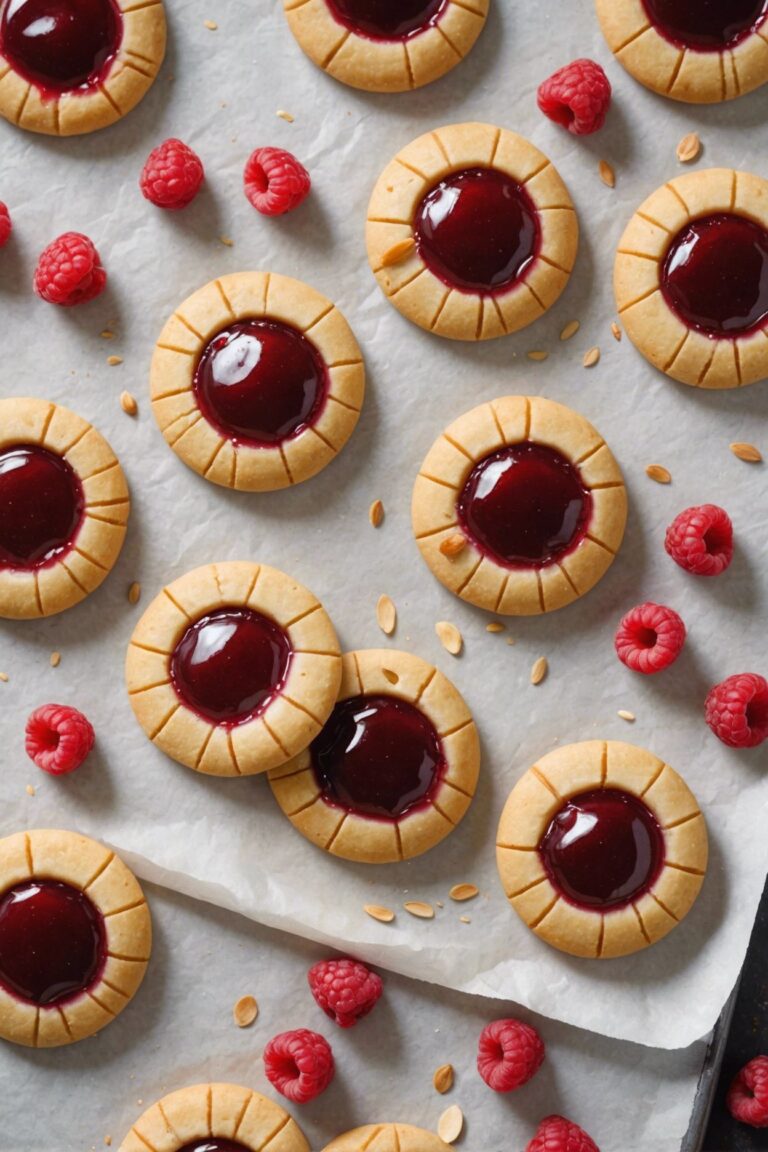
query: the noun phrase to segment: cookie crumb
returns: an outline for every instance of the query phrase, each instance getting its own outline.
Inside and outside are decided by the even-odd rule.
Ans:
[[[614,338],[617,342],[621,342],[623,334],[621,328],[617,322],[613,321],[611,324],[611,331]]]
[[[134,605],[138,603],[141,595],[141,586],[139,582],[133,582],[129,587],[127,597],[130,604]]]
[[[255,998],[250,995],[246,995],[237,1000],[233,1008],[233,1018],[236,1025],[240,1028],[245,1028],[250,1026],[257,1019],[259,1012],[259,1007]]]
[[[379,528],[383,522],[384,516],[384,507],[383,503],[380,499],[376,499],[371,503],[369,510],[369,521],[374,528]]]
[[[294,123],[295,117],[289,112],[285,110],[279,109],[276,113],[277,117],[289,123]]]
[[[115,333],[109,329],[105,329],[100,333],[100,337],[106,340],[111,340],[115,338]]]
[[[530,677],[531,684],[535,686],[541,684],[547,676],[549,667],[547,658],[542,656],[535,661],[531,670]]]
[[[121,393],[120,400],[121,407],[124,412],[131,416],[135,416],[138,411],[138,407],[136,399],[131,393],[125,391]]]
[[[544,350],[533,350],[527,352],[527,356],[531,361],[540,362],[547,361],[549,353]]]
[[[109,1148],[112,1144],[112,1139],[111,1135],[105,1135],[104,1140],[104,1144]]]
[[[760,463],[763,459],[761,452],[755,445],[744,442],[735,442],[730,445],[730,449],[735,456],[743,461],[751,463]]]
[[[701,152],[701,143],[700,138],[697,132],[691,132],[682,138],[677,147],[676,152],[677,158],[680,163],[690,163],[696,160],[699,156]]]
[[[468,883],[461,883],[453,886],[450,890],[449,895],[451,899],[457,902],[464,902],[476,898],[479,894],[479,890],[475,885]]]
[[[636,718],[634,713],[623,709],[617,711],[617,715],[622,719],[630,723],[634,722]]]
[[[435,1072],[433,1076],[433,1085],[435,1089],[439,1094],[443,1095],[449,1092],[453,1086],[454,1082],[454,1070],[452,1064],[446,1064],[439,1067]]]
[[[218,29],[218,24],[214,21],[209,19],[204,21],[204,25],[206,29],[213,31]]]
[[[508,637],[506,643],[510,646],[514,646],[516,642],[514,638],[510,637]]]
[[[36,794],[36,789],[33,785],[28,784],[25,789],[27,794],[33,798]]]
[[[381,259],[381,267],[383,268],[395,265],[401,262],[411,255],[415,247],[415,241],[411,236],[395,244],[384,253]]]
[[[376,612],[378,625],[384,634],[389,636],[393,634],[395,630],[397,621],[397,612],[395,604],[390,597],[384,594],[380,596],[377,605]]]
[[[467,916],[461,916],[459,919],[460,922],[464,924],[470,924],[471,922],[471,918]]]
[[[393,910],[383,906],[369,904],[364,906],[365,913],[372,918],[382,923],[392,923],[395,919],[395,913]]]
[[[458,1105],[452,1105],[440,1116],[437,1127],[437,1131],[438,1135],[443,1142],[447,1144],[453,1144],[460,1136],[463,1130],[464,1124],[464,1117],[462,1112]]]
[[[586,368],[592,368],[600,361],[601,355],[600,348],[596,346],[588,350],[583,357],[583,366]]]
[[[3,672],[0,672],[0,681],[6,683],[9,681],[9,677],[7,673]]]
[[[600,160],[598,170],[600,178],[605,185],[610,188],[614,188],[616,183],[616,178],[615,171],[610,163],[604,160]]]
[[[107,364],[110,366],[117,366],[123,363],[123,358],[116,355],[112,355],[107,358]]]
[[[455,625],[446,621],[438,621],[435,626],[435,631],[444,649],[451,655],[458,656],[462,650],[463,644],[463,638],[461,633]]]
[[[50,666],[54,668],[58,667],[61,662],[61,654],[57,651],[51,652],[50,661]]]
[[[439,551],[445,556],[450,559],[454,559],[463,552],[467,544],[466,537],[461,533],[456,533],[442,540],[439,546]]]
[[[671,483],[672,477],[668,469],[663,466],[656,464],[652,464],[647,466],[645,470],[648,477],[658,483],[667,485]]]
[[[486,625],[486,631],[489,633],[503,633],[506,629],[506,625],[498,621],[492,621]]]
[[[565,341],[569,340],[580,330],[580,322],[577,320],[573,320],[564,327],[560,334],[560,340]]]
[[[417,901],[407,901],[403,906],[406,911],[413,916],[420,919],[434,919],[435,913],[433,906],[427,902]]]
[[[221,244],[225,246],[230,248],[234,246],[234,242],[232,238],[222,234],[219,238]]]

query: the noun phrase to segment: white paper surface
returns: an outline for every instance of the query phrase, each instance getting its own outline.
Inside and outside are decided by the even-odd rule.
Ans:
[[[459,1147],[465,1152],[521,1152],[544,1116],[557,1111],[584,1125],[604,1152],[678,1152],[688,1122],[705,1045],[697,1044],[683,1052],[662,1052],[598,1037],[523,1012],[522,1017],[539,1029],[547,1047],[546,1062],[530,1085],[507,1097],[491,1092],[475,1070],[477,1039],[485,1024],[506,1014],[506,1007],[498,1002],[454,994],[448,1000],[440,990],[385,973],[385,993],[372,1015],[351,1031],[338,1030],[313,1002],[306,980],[307,969],[327,951],[150,885],[148,892],[156,929],[154,956],[143,987],[131,1007],[99,1036],[62,1050],[32,1051],[4,1044],[0,1053],[0,1151],[5,1152],[85,1152],[104,1148],[107,1135],[115,1150],[139,1115],[165,1092],[212,1079],[245,1084],[285,1104],[266,1080],[261,1057],[264,1045],[275,1033],[304,1026],[324,1034],[332,1046],[338,1071],[326,1093],[308,1106],[288,1106],[316,1152],[343,1132],[365,1123],[399,1121],[434,1130],[443,1109],[457,1102],[466,1117],[466,1128]],[[238,1031],[232,1020],[233,1003],[246,993],[257,997],[261,1015],[251,1028]],[[455,1088],[442,1097],[431,1087],[434,1070],[448,1061],[456,1068]]]
[[[701,130],[705,163],[759,169],[766,150],[765,92],[724,108],[692,109],[655,99],[627,78],[603,45],[589,0],[533,8],[497,2],[473,56],[447,80],[418,93],[390,99],[348,91],[321,74],[299,53],[275,2],[176,0],[170,7],[170,57],[146,103],[113,130],[81,141],[35,138],[1,125],[2,192],[14,212],[16,239],[0,257],[3,346],[2,394],[49,397],[92,419],[113,444],[128,474],[135,504],[125,553],[105,586],[78,609],[48,621],[0,625],[0,663],[11,679],[0,687],[1,831],[36,825],[74,827],[114,843],[143,875],[275,926],[345,947],[400,972],[468,992],[503,997],[584,1028],[658,1047],[684,1047],[710,1030],[740,968],[766,869],[766,754],[728,752],[703,724],[702,705],[708,686],[729,673],[765,668],[767,509],[765,467],[742,464],[727,449],[732,440],[752,441],[768,450],[766,384],[731,393],[699,393],[656,375],[627,342],[610,336],[612,251],[629,216],[650,191],[679,171],[674,148],[684,132]],[[393,644],[435,661],[466,694],[482,735],[485,762],[476,802],[462,828],[431,854],[410,864],[373,868],[336,861],[308,845],[280,814],[264,778],[229,781],[197,777],[151,747],[132,717],[121,676],[125,648],[138,615],[162,585],[203,562],[255,558],[282,568],[310,586],[328,607],[345,649]],[[625,469],[632,507],[625,546],[608,576],[585,601],[547,618],[510,622],[515,646],[485,632],[486,618],[435,583],[410,536],[411,486],[423,456],[445,424],[477,403],[514,391],[541,394],[574,406],[597,424]],[[167,315],[187,294],[214,276],[250,267],[304,277],[344,310],[365,350],[370,386],[361,425],[340,459],[315,480],[292,491],[259,496],[225,492],[190,473],[164,444],[148,408],[147,377],[152,345]],[[582,253],[571,286],[553,312],[525,333],[481,347],[440,341],[407,324],[383,299],[368,270],[362,237],[366,203],[378,171],[403,144],[432,126],[469,119],[493,120],[530,136],[557,163],[576,201],[583,227]],[[554,743],[598,737],[635,740],[685,774],[710,821],[713,860],[703,895],[687,922],[663,943],[635,958],[598,964],[566,958],[536,940],[507,906],[496,875],[493,844],[503,800],[524,770]],[[575,140],[543,118],[535,106],[535,85],[556,66],[585,53],[605,63],[617,92],[607,129],[591,140]],[[92,235],[110,272],[109,293],[88,307],[64,312],[38,302],[29,290],[36,253],[55,235],[72,227]],[[734,518],[739,549],[729,574],[709,583],[686,575],[662,551],[664,527],[682,507],[707,501],[722,502]],[[75,777],[52,781],[24,757],[23,724],[29,709],[49,699],[76,704],[96,723],[99,749]],[[691,637],[679,664],[656,679],[633,675],[616,661],[611,637],[622,611],[649,598],[681,609]],[[285,144],[307,163],[315,180],[312,198],[295,214],[277,221],[258,217],[241,193],[242,166],[252,147]],[[172,133],[199,150],[208,170],[206,189],[186,213],[164,214],[142,200],[135,182],[149,148]],[[451,884],[476,882],[484,897],[468,910],[450,904],[429,924],[401,912],[388,928],[366,918],[362,904],[445,899]],[[433,623],[444,618],[461,627],[467,648],[458,661],[440,649]],[[399,630],[390,642],[377,629],[374,605],[383,591],[399,606]],[[668,466],[675,481],[663,489],[644,476],[652,461]],[[122,413],[117,398],[125,387],[140,399],[137,421]],[[539,688],[529,686],[530,667],[545,654],[551,674]],[[610,191],[597,177],[600,156],[615,165],[618,186]],[[385,526],[374,532],[366,516],[374,497],[386,505]],[[586,372],[581,357],[595,343],[603,348],[600,365]],[[575,317],[583,324],[577,338],[562,344],[558,334]],[[143,603],[129,607],[125,590],[140,580]],[[528,349],[549,349],[546,363],[529,362]],[[615,715],[620,707],[637,713],[631,727]],[[49,668],[51,650],[63,653],[60,668]],[[107,325],[118,334],[109,344],[98,336]],[[293,113],[295,124],[275,118],[277,108]]]

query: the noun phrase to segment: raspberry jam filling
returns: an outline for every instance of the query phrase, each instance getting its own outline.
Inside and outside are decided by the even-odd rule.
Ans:
[[[439,737],[433,725],[421,711],[410,703],[386,695],[362,695],[337,704],[329,720],[311,746],[312,764],[325,801],[353,813],[383,820],[397,820],[409,813],[429,806],[446,768]]]
[[[664,837],[657,820],[642,801],[623,791],[606,789],[588,792],[571,798],[554,817],[539,846],[540,856],[551,881],[567,900],[576,905],[592,909],[610,910],[626,906],[650,889],[658,878],[664,864]]]
[[[245,1146],[238,1142],[230,1140],[226,1138],[210,1137],[203,1137],[202,1139],[193,1141],[184,1145],[178,1152],[250,1152]]]
[[[84,512],[84,497],[79,479],[66,460],[36,445],[18,445],[0,452],[0,569],[36,569],[55,562],[73,546]]]
[[[211,340],[203,352],[195,372],[194,387],[199,406],[207,420],[225,436],[235,442],[256,447],[270,447],[298,435],[317,419],[325,402],[328,388],[326,367],[317,350],[302,333],[277,321],[251,320],[234,323]]]
[[[0,50],[17,73],[41,89],[46,96],[55,97],[67,92],[91,89],[103,81],[122,41],[122,19],[114,0],[7,0],[0,19]]]
[[[768,320],[768,232],[758,224],[741,216],[724,213],[689,222],[673,239],[666,255],[661,274],[662,292],[669,306],[687,326],[713,338],[739,337],[757,330]]]
[[[768,0],[643,0],[644,7],[649,18],[664,37],[676,46],[701,51],[722,51],[733,48],[759,29],[764,22],[768,13]]]
[[[225,608],[206,615],[188,627],[171,656],[170,665],[171,681],[181,701],[204,718],[229,727],[236,726],[262,714],[286,684],[293,650],[285,631],[272,620],[258,612],[242,608]]]
[[[452,174],[444,179],[424,197],[415,214],[414,231],[418,250],[427,267],[448,286],[467,292],[490,294],[501,293],[522,279],[536,259],[540,244],[540,228],[538,214],[526,190],[505,174],[492,168],[474,168]]]
[[[587,532],[592,509],[592,497],[581,481],[578,469],[553,449],[529,441],[503,448],[482,460],[473,468],[458,499],[457,508],[459,523],[467,536],[497,563],[509,567],[540,567],[557,560],[578,547]]]
[[[339,23],[353,32],[373,40],[407,40],[435,26],[446,8],[449,0],[325,0],[330,12]]]
[[[83,892],[67,884],[49,880],[31,880],[12,887],[0,898],[0,985],[18,998],[40,1006],[56,1005],[84,991],[94,983],[107,957],[102,916]]]

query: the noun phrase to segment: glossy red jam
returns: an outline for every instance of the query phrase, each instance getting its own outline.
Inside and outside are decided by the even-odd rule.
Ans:
[[[386,695],[363,695],[338,703],[329,720],[311,747],[312,764],[325,799],[330,803],[352,812],[374,818],[395,820],[429,804],[446,769],[439,738],[429,719],[410,703]]]
[[[84,498],[80,481],[70,465],[62,458],[35,445],[19,445],[0,452],[0,568],[35,569],[55,562],[72,547],[83,518]]]
[[[734,47],[760,28],[768,13],[768,0],[642,0],[649,18],[663,36],[677,46],[702,51],[723,51]]]
[[[249,609],[221,609],[204,616],[188,628],[175,648],[170,661],[171,680],[180,700],[205,718],[230,727],[240,724],[261,714],[285,685],[292,655],[292,647],[284,630],[268,617]]]
[[[654,816],[642,801],[622,791],[606,789],[584,793],[570,799],[552,821],[539,846],[541,858],[552,883],[572,903],[585,907],[606,910],[625,906],[649,890],[658,878],[664,863],[664,840],[662,831]]]
[[[754,331],[763,326],[768,318],[768,232],[757,223],[734,214],[716,214],[689,223],[673,239],[664,262],[661,279],[662,292],[668,304],[687,326],[712,337],[738,337]]]
[[[0,17],[0,50],[17,72],[50,96],[91,88],[103,80],[119,48],[122,37],[122,19],[114,0],[7,0]]]
[[[319,416],[327,396],[327,370],[321,357],[309,340],[297,330],[276,321],[253,320],[235,323],[216,336],[204,350],[195,372],[194,385],[201,412],[223,435],[236,442],[257,447],[272,446],[298,435]]]
[[[42,1006],[58,1004],[90,987],[98,977],[106,956],[105,935],[101,915],[85,894],[66,884],[49,880],[33,880],[11,887],[0,899],[0,984],[18,998]]]
[[[523,278],[537,257],[540,243],[540,227],[536,209],[526,191],[507,175],[495,169],[477,168],[454,173],[442,181],[425,196],[415,214],[414,229],[418,250],[427,267],[448,286],[467,292],[493,294],[502,293]]]
[[[425,31],[437,23],[448,4],[448,0],[326,0],[327,6],[336,20],[350,31],[374,40],[406,40]]]
[[[238,1142],[230,1140],[226,1138],[214,1137],[204,1137],[186,1144],[178,1152],[250,1152],[245,1146]]]
[[[511,567],[539,567],[557,560],[577,547],[588,530],[592,507],[591,495],[582,482],[577,468],[556,451],[538,444],[524,442],[504,448],[480,461],[471,471],[457,503],[459,522],[465,533],[477,546],[499,564]]]

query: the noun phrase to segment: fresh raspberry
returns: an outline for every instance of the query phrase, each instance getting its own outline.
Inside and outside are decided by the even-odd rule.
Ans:
[[[25,750],[38,767],[52,775],[62,775],[78,769],[90,752],[94,743],[94,730],[87,718],[75,708],[56,704],[46,704],[36,709],[28,719],[25,732]]]
[[[5,246],[10,238],[12,230],[12,223],[9,211],[5,203],[0,200],[0,248]]]
[[[731,562],[733,554],[733,527],[729,516],[721,507],[710,504],[688,508],[677,516],[667,530],[665,540],[666,551],[678,565],[687,571],[700,576],[717,576],[727,569]]]
[[[159,208],[170,210],[184,209],[196,196],[204,179],[204,167],[198,155],[179,139],[170,138],[152,150],[140,175],[139,184],[144,197]]]
[[[255,150],[248,159],[244,173],[245,194],[250,202],[260,213],[270,216],[280,215],[293,210],[304,201],[311,189],[311,179],[307,170],[290,152],[272,147],[263,147]]]
[[[372,1011],[382,994],[383,986],[381,978],[361,963],[348,958],[322,961],[312,967],[308,974],[308,980],[313,997],[324,1012],[342,1028],[350,1028]]]
[[[728,1110],[735,1119],[756,1128],[768,1128],[768,1056],[758,1056],[745,1065],[739,1072],[731,1083],[726,1100]]]
[[[654,674],[668,667],[677,659],[685,643],[686,629],[682,619],[673,609],[647,601],[631,609],[621,620],[615,636],[615,646],[618,657],[629,669],[646,674]]]
[[[497,1092],[506,1093],[525,1085],[537,1072],[545,1057],[545,1046],[538,1033],[531,1026],[514,1019],[503,1019],[492,1022],[484,1028],[479,1038],[477,1062],[478,1071],[487,1085]]]
[[[101,264],[98,252],[88,237],[77,232],[69,232],[60,236],[45,249],[39,258],[34,278],[34,288],[38,295],[50,303],[65,307],[73,306],[90,301],[99,295],[105,287],[107,276]]]
[[[572,133],[578,135],[592,134],[602,128],[610,106],[612,89],[610,82],[602,67],[592,60],[581,58],[560,69],[539,86],[537,97],[538,106],[546,116]]]
[[[525,1152],[600,1152],[599,1148],[584,1130],[574,1123],[560,1116],[554,1115],[542,1120],[534,1137],[527,1146]]]
[[[305,1028],[280,1034],[268,1042],[263,1055],[267,1077],[275,1089],[295,1104],[304,1104],[314,1099],[327,1089],[333,1078],[335,1069],[332,1051],[329,1044],[321,1035]]]
[[[705,719],[713,733],[724,743],[735,748],[749,748],[758,746],[768,739],[768,682],[763,676],[753,673],[744,673],[731,676],[712,688],[705,701]]]

